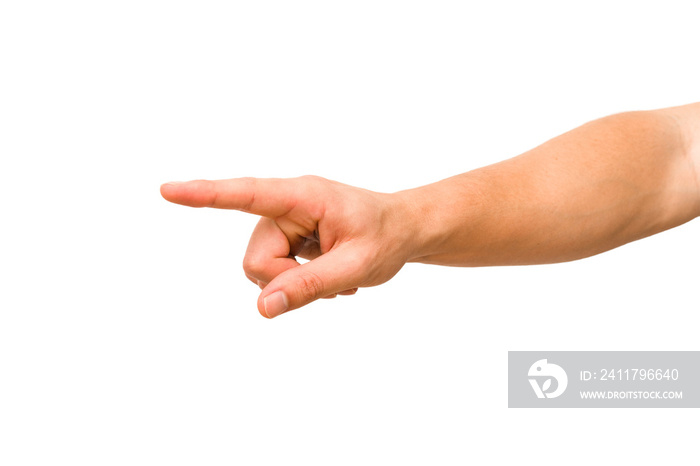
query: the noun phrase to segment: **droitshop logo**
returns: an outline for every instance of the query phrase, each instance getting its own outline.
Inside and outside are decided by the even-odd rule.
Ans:
[[[528,372],[529,382],[538,398],[555,398],[561,395],[566,389],[568,382],[568,378],[566,373],[563,368],[558,365],[552,363],[548,363],[547,359],[541,359],[532,364]],[[554,388],[552,383],[553,379],[555,383]]]

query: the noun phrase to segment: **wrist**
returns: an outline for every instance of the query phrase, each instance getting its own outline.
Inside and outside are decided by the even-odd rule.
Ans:
[[[392,198],[397,214],[398,225],[403,241],[402,249],[404,253],[406,262],[420,262],[421,258],[429,254],[432,246],[435,242],[435,230],[436,224],[433,217],[434,213],[429,210],[430,196],[425,191],[424,187],[392,193]]]
[[[474,243],[475,233],[474,225],[478,224],[481,195],[472,175],[468,173],[431,184],[395,193],[393,195],[402,219],[402,227],[406,233],[406,252],[407,262],[415,262],[448,265],[464,265],[464,258],[469,256],[468,246]]]

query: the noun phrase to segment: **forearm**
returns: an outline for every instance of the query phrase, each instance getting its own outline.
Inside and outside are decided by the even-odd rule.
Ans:
[[[700,215],[700,200],[695,160],[698,156],[698,104],[689,106],[646,112],[633,112],[615,115],[591,122],[558,137],[520,156],[426,186],[396,194],[413,228],[410,261],[462,266],[511,265],[562,262],[590,256],[679,225]]]

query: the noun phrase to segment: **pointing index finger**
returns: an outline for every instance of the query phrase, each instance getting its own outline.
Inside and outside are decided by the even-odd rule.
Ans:
[[[232,209],[272,218],[284,215],[294,207],[297,199],[295,184],[289,179],[263,178],[255,178],[247,177],[222,180],[200,180],[166,183],[161,186],[161,195],[167,200],[174,203],[194,207],[209,207],[225,209]]]

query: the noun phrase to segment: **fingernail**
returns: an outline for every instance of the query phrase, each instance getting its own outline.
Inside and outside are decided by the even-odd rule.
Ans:
[[[283,291],[276,291],[263,299],[264,308],[266,313],[269,318],[275,317],[287,311],[288,309],[288,301],[286,296]]]
[[[172,181],[170,182],[164,183],[164,185],[176,186],[181,184],[184,182],[178,181]]]

